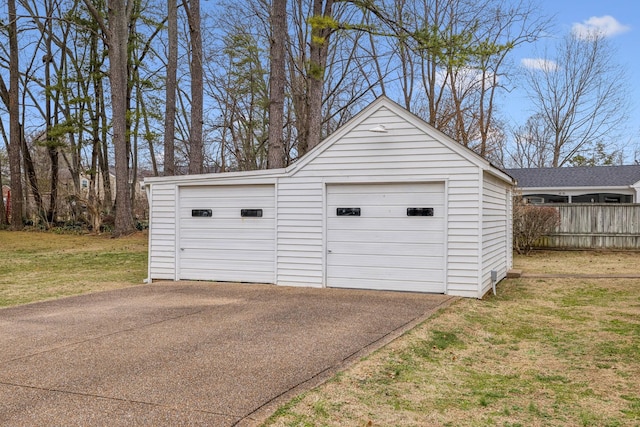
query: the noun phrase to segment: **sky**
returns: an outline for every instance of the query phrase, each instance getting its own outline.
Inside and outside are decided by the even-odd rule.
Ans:
[[[605,34],[615,49],[616,60],[624,68],[628,78],[631,109],[629,113],[629,125],[622,142],[625,152],[625,163],[634,163],[634,152],[640,149],[640,2],[636,0],[536,0],[540,12],[553,18],[553,22],[546,38],[532,46],[526,46],[514,52],[514,60],[522,67],[542,66],[536,53],[543,52],[544,45],[573,31],[597,30]],[[531,104],[525,98],[523,91],[517,90],[510,95],[504,110],[511,122],[523,123],[530,114],[527,110]]]

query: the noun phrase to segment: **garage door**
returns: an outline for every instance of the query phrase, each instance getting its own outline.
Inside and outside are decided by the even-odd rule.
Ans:
[[[179,200],[179,279],[274,283],[275,237],[275,194],[273,185],[234,185],[226,186],[180,187]]]
[[[445,293],[444,256],[445,250],[444,183],[405,183],[400,184],[380,184],[332,185],[327,187],[327,286],[335,287]]]

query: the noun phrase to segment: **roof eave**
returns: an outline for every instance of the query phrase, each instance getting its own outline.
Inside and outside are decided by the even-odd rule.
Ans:
[[[144,184],[159,183],[167,183],[171,182],[182,183],[186,183],[191,181],[208,180],[226,180],[243,178],[262,177],[273,177],[275,178],[287,175],[287,169],[281,168],[283,169],[273,169],[249,171],[227,172],[202,174],[173,176],[151,177],[144,178]]]

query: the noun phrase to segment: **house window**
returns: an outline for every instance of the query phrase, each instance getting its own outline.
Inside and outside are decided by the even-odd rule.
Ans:
[[[526,199],[532,204],[547,203],[568,203],[569,201],[568,196],[555,195],[551,194],[533,194],[529,195],[525,195]]]
[[[81,185],[83,189],[89,188],[88,187],[88,180],[84,179],[81,181]]]
[[[538,197],[532,196],[530,197],[526,197],[526,201],[530,204],[543,204],[544,202],[544,198],[542,197]]]
[[[572,197],[572,203],[632,203],[633,196],[629,195],[620,194],[612,193],[594,193],[592,194],[586,194]]]

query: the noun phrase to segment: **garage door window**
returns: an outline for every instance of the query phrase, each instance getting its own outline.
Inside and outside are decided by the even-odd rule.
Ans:
[[[261,209],[241,209],[241,217],[262,217],[263,215],[263,210]]]
[[[192,217],[212,217],[212,210],[210,209],[192,209]]]
[[[407,208],[407,216],[430,216],[430,217],[434,216],[434,209],[432,208]]]
[[[361,209],[359,208],[337,208],[337,213],[336,211],[337,216],[361,216]]]

